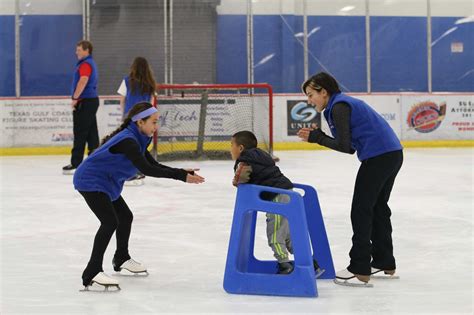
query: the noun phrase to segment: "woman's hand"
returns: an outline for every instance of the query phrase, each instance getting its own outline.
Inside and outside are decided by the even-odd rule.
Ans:
[[[297,134],[298,137],[301,138],[302,141],[304,141],[308,142],[308,140],[310,132],[314,130],[319,128],[317,124],[312,124],[312,128],[303,128],[298,131]]]
[[[78,103],[78,100],[74,100],[74,98],[71,102],[71,106],[73,111],[76,110],[76,107]]]
[[[189,174],[189,172],[186,178],[186,182],[188,183],[195,184],[199,184],[204,182],[205,180],[205,179],[197,174]]]

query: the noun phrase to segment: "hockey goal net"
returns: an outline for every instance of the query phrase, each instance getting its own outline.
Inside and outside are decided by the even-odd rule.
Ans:
[[[153,140],[153,153],[161,160],[214,159],[230,159],[230,141],[233,134],[239,131],[246,130],[251,131],[256,135],[258,142],[258,147],[272,154],[273,150],[272,117],[272,105],[273,97],[271,85],[265,84],[194,84],[190,85],[160,84],[157,87],[157,107],[160,115],[159,126]]]

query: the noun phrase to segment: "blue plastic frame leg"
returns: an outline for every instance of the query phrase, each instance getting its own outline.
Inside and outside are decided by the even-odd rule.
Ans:
[[[312,186],[301,184],[294,184],[294,187],[303,190],[305,194],[303,198],[308,225],[308,229],[312,244],[313,256],[318,262],[321,268],[325,269],[325,272],[321,275],[319,279],[335,279],[335,271],[329,243],[319,202],[317,191]]]

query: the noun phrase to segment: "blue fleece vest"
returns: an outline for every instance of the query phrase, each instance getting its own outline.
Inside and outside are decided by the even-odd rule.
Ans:
[[[126,85],[127,91],[124,110],[124,116],[126,116],[131,108],[136,104],[142,102],[150,102],[151,98],[151,94],[140,94],[140,91],[136,91],[132,94],[131,88],[130,79],[127,75],[124,79]]]
[[[89,64],[92,68],[92,72],[86,85],[83,91],[79,97],[80,99],[91,98],[95,98],[98,96],[97,92],[97,88],[98,76],[97,67],[91,55],[90,55],[78,61],[74,73],[71,95],[73,96],[80,78],[79,69],[80,65],[85,62]]]
[[[73,181],[75,189],[79,191],[97,191],[106,193],[112,201],[117,200],[122,192],[124,182],[136,174],[137,170],[130,160],[123,154],[112,154],[109,150],[112,146],[125,139],[130,138],[134,140],[139,144],[142,154],[144,154],[152,138],[141,134],[135,123],[131,123],[128,127],[114,136],[96,150],[80,164],[75,173]]]
[[[351,142],[352,146],[357,152],[359,160],[362,161],[385,153],[402,149],[400,142],[395,133],[383,117],[363,101],[346,95],[342,93],[336,93],[330,97],[328,104],[324,112],[324,116],[327,121],[333,137],[337,137],[337,131],[334,125],[332,117],[332,111],[335,104],[341,102],[348,104],[351,109],[350,129],[351,131]]]

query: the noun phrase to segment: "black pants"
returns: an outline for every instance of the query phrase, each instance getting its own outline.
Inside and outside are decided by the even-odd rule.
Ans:
[[[82,277],[84,285],[88,285],[94,276],[98,273],[102,271],[103,257],[110,240],[115,230],[116,233],[117,247],[114,258],[120,265],[130,258],[128,250],[128,245],[133,217],[132,213],[122,197],[112,202],[108,195],[102,192],[89,192],[79,191],[90,208],[98,218],[101,224],[96,234],[94,241],[93,248],[89,263],[83,273]]]
[[[351,259],[348,269],[352,273],[364,275],[370,275],[371,267],[387,270],[392,270],[396,268],[395,259],[393,255],[391,216],[391,211],[388,205],[388,202],[395,179],[403,163],[403,153],[401,150],[383,154],[379,156],[363,161],[357,175],[352,203],[351,216],[353,233],[352,242],[352,247],[349,254]]]
[[[97,98],[81,99],[73,112],[73,128],[74,140],[71,155],[71,162],[72,166],[77,167],[83,160],[86,143],[88,147],[88,155],[99,146],[99,139],[96,115],[99,105],[99,99]]]

